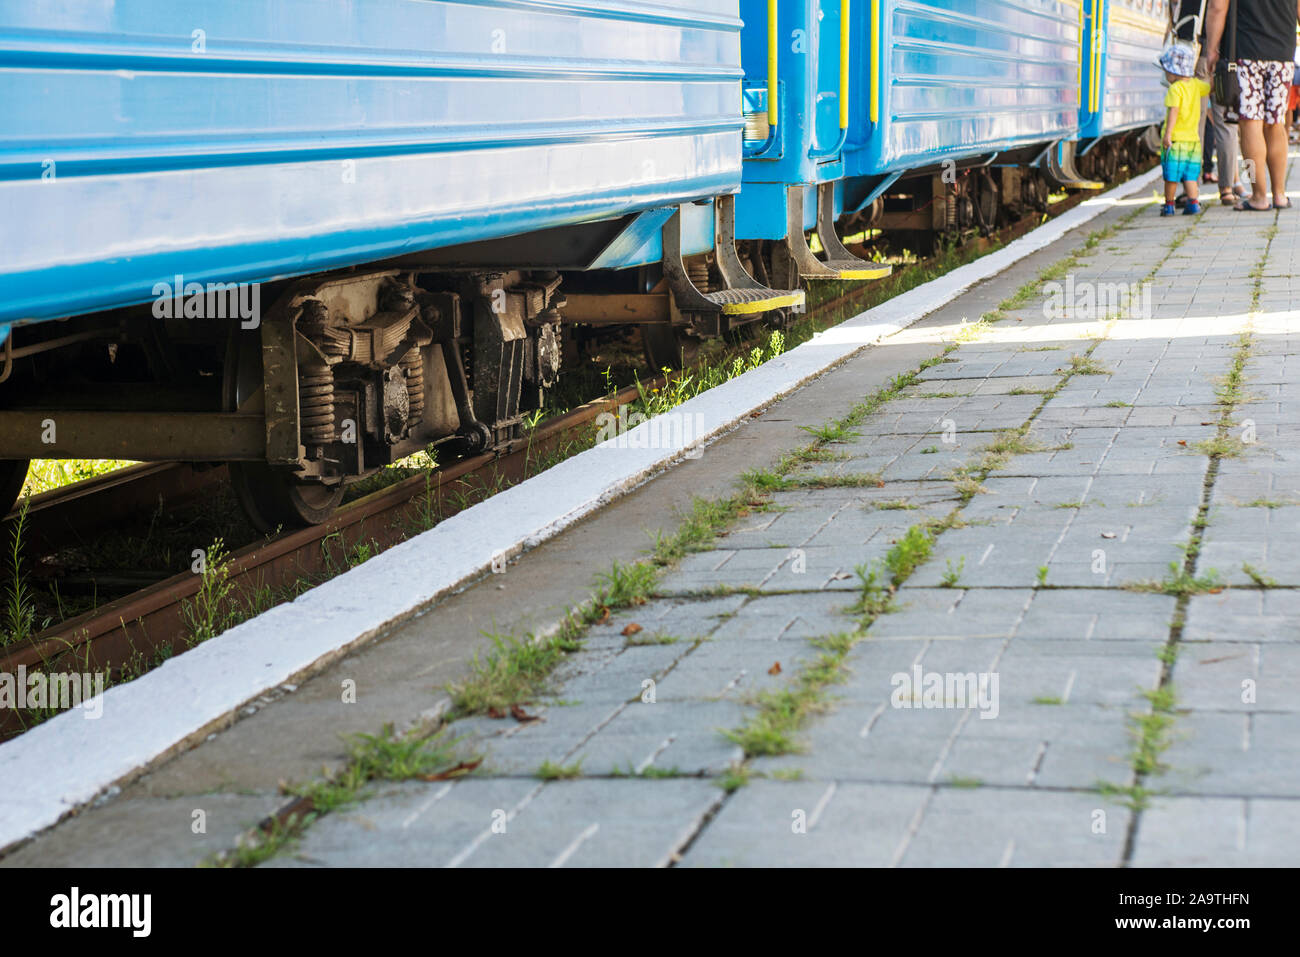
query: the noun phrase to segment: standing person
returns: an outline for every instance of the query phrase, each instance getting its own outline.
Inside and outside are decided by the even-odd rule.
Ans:
[[[1237,123],[1227,123],[1227,107],[1214,102],[1212,98],[1208,102],[1207,122],[1204,136],[1206,153],[1214,153],[1217,157],[1217,176],[1207,181],[1217,183],[1221,206],[1232,206],[1246,194],[1240,180],[1239,159],[1240,153]],[[1202,55],[1198,62],[1196,75],[1207,82],[1212,79],[1212,70],[1209,65],[1208,18],[1201,33]],[[1219,48],[1220,59],[1224,51],[1222,41]]]
[[[1184,215],[1194,215],[1202,212],[1198,201],[1202,154],[1199,132],[1202,98],[1211,90],[1208,83],[1194,76],[1195,62],[1193,50],[1184,46],[1172,45],[1162,52],[1159,62],[1165,73],[1170,85],[1165,101],[1168,110],[1163,135],[1162,168],[1165,185],[1165,204],[1161,211],[1162,216],[1174,215],[1178,183],[1183,184],[1187,199]]]
[[[1289,208],[1285,185],[1288,145],[1285,115],[1294,67],[1295,33],[1300,14],[1300,0],[1239,0],[1236,4],[1236,54],[1241,93],[1239,108],[1240,139],[1242,151],[1252,166],[1252,194],[1235,207],[1239,212]],[[1212,72],[1220,57],[1220,45],[1224,35],[1230,0],[1211,0],[1207,21],[1207,63]],[[1272,192],[1271,202],[1265,183],[1265,169]]]

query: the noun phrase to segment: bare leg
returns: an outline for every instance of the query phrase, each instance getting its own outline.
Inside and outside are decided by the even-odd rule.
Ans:
[[[1269,179],[1275,205],[1283,206],[1287,204],[1285,181],[1288,156],[1288,138],[1285,123],[1264,126],[1263,133],[1266,145]]]
[[[1165,182],[1164,187],[1166,205],[1173,205],[1175,201],[1177,192],[1178,184],[1175,182]]]
[[[1197,202],[1199,198],[1199,184],[1195,179],[1185,181],[1183,185],[1189,202]]]
[[[1248,169],[1252,182],[1252,195],[1245,201],[1257,209],[1268,209],[1271,205],[1265,185],[1265,176],[1267,153],[1263,120],[1242,118],[1239,122],[1240,143],[1242,152],[1248,164]]]

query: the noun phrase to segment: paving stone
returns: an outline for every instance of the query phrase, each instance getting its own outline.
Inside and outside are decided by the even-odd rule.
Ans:
[[[1183,636],[1185,642],[1247,639],[1254,642],[1296,641],[1300,618],[1300,591],[1275,589],[1261,590],[1226,589],[1218,594],[1204,594],[1192,596],[1189,602]]]
[[[578,764],[587,774],[609,774],[617,770],[639,774],[647,765],[662,770],[694,775],[706,773],[720,774],[731,764],[743,758],[743,750],[723,735],[722,731],[738,727],[743,723],[745,710],[737,701],[702,701],[680,700],[680,696],[659,697],[657,691],[654,704],[639,700],[624,709],[611,721],[601,728],[566,761],[566,765]]]
[[[169,797],[134,798],[94,807],[70,819],[54,831],[49,832],[0,861],[0,867],[64,867],[68,868],[137,867],[193,867],[216,853],[232,848],[240,836],[285,804],[285,797],[277,793],[238,794],[211,793]]]
[[[360,866],[664,866],[697,828],[699,823],[722,799],[723,793],[715,784],[699,779],[539,781],[469,779],[452,785],[401,786],[353,811],[329,816],[311,829],[291,863]],[[394,843],[375,841],[377,833],[401,838]],[[503,821],[505,831],[493,832],[493,823]]]
[[[940,789],[926,808],[918,830],[899,861],[901,866],[1051,867],[1116,866],[1122,861],[1130,811],[1103,803],[1097,795],[982,787]],[[1105,833],[1097,833],[1098,821],[1104,822]]]
[[[684,856],[680,866],[703,867],[813,867],[888,867],[905,839],[911,822],[930,796],[929,788],[870,785],[835,782],[768,781],[756,780],[732,795]]]
[[[847,616],[855,596],[847,593],[812,594],[752,597],[713,633],[712,640],[718,642],[736,640],[762,642],[797,641],[837,634],[852,625]]]
[[[1132,867],[1294,867],[1300,840],[1300,802],[1289,800],[1177,797],[1155,797],[1143,815],[1137,831]]]

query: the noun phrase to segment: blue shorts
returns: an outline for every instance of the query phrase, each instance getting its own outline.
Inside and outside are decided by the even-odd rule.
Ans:
[[[1171,147],[1165,148],[1161,155],[1164,183],[1195,182],[1200,180],[1202,165],[1202,148],[1199,142],[1174,142]]]

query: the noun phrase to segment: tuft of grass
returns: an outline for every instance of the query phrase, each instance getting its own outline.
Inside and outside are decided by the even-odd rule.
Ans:
[[[1070,362],[1067,371],[1073,375],[1091,376],[1098,375],[1110,375],[1113,371],[1091,356],[1075,355],[1070,357]]]
[[[555,764],[546,759],[538,768],[537,775],[539,779],[547,781],[576,779],[581,776],[581,761],[565,766]]]
[[[234,583],[229,580],[230,570],[223,540],[218,538],[206,549],[199,588],[193,602],[185,601],[182,606],[182,614],[188,630],[188,642],[192,645],[208,640],[222,633],[238,621],[241,610],[235,607],[231,599]]]
[[[942,577],[942,587],[953,588],[957,586],[964,568],[965,557],[961,556],[957,564],[954,566],[952,559],[948,559],[946,565],[946,570]]]
[[[530,636],[524,639],[504,634],[483,633],[492,641],[492,650],[482,657],[477,652],[469,664],[469,675],[448,686],[455,718],[509,709],[513,705],[534,700],[548,690],[548,678],[555,665],[568,654],[578,649],[578,643],[566,633],[540,639]]]
[[[869,510],[873,509],[878,510],[917,510],[919,506],[901,499],[893,499],[870,503],[865,506]]]
[[[969,502],[975,495],[988,492],[986,488],[979,479],[972,475],[968,474],[953,473],[951,480],[963,504]]]
[[[1192,446],[1196,451],[1213,458],[1233,458],[1245,456],[1250,447],[1237,437],[1222,432],[1211,438],[1197,442]]]
[[[10,546],[7,553],[9,567],[6,582],[3,609],[3,631],[0,635],[0,646],[24,640],[36,632],[35,623],[37,613],[33,595],[28,585],[23,554],[27,532],[27,523],[31,496],[23,496],[11,529]]]
[[[1132,758],[1134,769],[1141,775],[1162,774],[1166,767],[1160,758],[1172,743],[1170,733],[1174,718],[1175,697],[1172,687],[1162,686],[1153,690],[1142,692],[1152,707],[1147,713],[1135,712],[1130,716],[1133,723],[1136,743]]]
[[[731,765],[718,779],[717,783],[726,793],[731,794],[748,784],[753,774],[749,766],[742,762]]]
[[[1200,576],[1195,576],[1182,564],[1175,560],[1170,562],[1170,573],[1164,580],[1129,583],[1123,586],[1126,590],[1144,593],[1158,593],[1178,597],[1186,597],[1198,594],[1218,592],[1225,587],[1217,572],[1213,569]]]
[[[1243,572],[1255,582],[1255,584],[1262,588],[1269,588],[1278,587],[1277,581],[1267,575],[1265,571],[1257,568],[1249,563],[1243,562],[1242,567]]]
[[[1059,706],[1064,704],[1063,699],[1058,696],[1038,696],[1032,699],[1032,703],[1040,705],[1055,706]]]
[[[1046,586],[1049,569],[1047,565],[1038,566],[1036,577],[1037,586],[1041,588]]]
[[[609,571],[597,574],[598,589],[595,604],[612,608],[644,604],[656,585],[658,578],[656,568],[645,562],[620,563],[614,560]]]
[[[689,512],[684,515],[676,532],[669,536],[656,535],[652,561],[655,566],[666,566],[674,563],[688,554],[706,549],[713,543],[719,533],[736,518],[753,508],[760,507],[765,503],[761,489],[750,486],[737,495],[721,500],[694,498]]]
[[[844,421],[835,421],[819,426],[799,426],[803,430],[814,436],[820,444],[827,444],[846,441],[851,438],[858,437],[860,433],[853,431]]]
[[[1156,793],[1140,785],[1119,786],[1107,781],[1099,781],[1095,787],[1097,791],[1102,797],[1119,802],[1125,806],[1135,811],[1145,810],[1149,805],[1151,797]]]
[[[933,549],[934,539],[928,528],[923,525],[912,525],[907,531],[891,548],[884,558],[885,566],[891,574],[891,583],[896,587],[902,584],[912,573],[918,567],[928,559]]]

